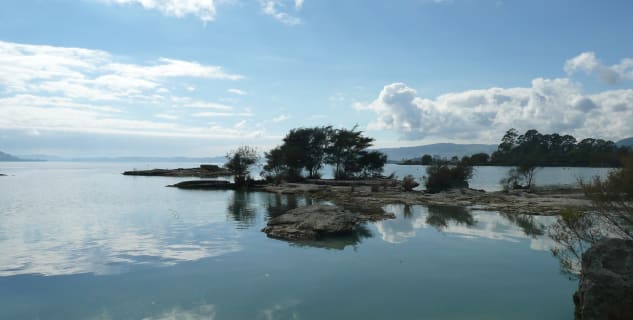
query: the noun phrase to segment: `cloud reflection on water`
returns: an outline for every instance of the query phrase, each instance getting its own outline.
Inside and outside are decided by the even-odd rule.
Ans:
[[[397,219],[377,222],[376,227],[383,240],[390,243],[402,243],[416,236],[417,232],[433,227],[439,231],[449,235],[468,238],[480,238],[516,242],[525,239],[530,239],[530,248],[536,250],[548,250],[556,244],[544,235],[545,226],[553,222],[552,217],[543,217],[516,215],[505,215],[494,212],[475,210],[462,207],[452,207],[392,205],[387,205],[384,210],[396,213]]]
[[[236,234],[229,229],[216,228],[212,222],[207,224],[181,221],[179,225],[167,224],[155,229],[156,224],[145,228],[141,225],[132,225],[125,221],[102,220],[91,224],[79,219],[68,219],[63,223],[47,229],[43,225],[27,233],[28,227],[17,225],[10,226],[13,231],[3,230],[9,236],[0,243],[0,276],[10,276],[24,274],[39,274],[48,276],[90,273],[100,275],[124,272],[135,266],[168,266],[182,262],[217,256],[242,250]]]

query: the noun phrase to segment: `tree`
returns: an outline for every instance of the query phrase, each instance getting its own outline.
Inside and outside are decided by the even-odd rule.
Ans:
[[[335,179],[343,179],[353,177],[362,171],[362,167],[359,165],[359,161],[366,149],[372,146],[373,138],[366,137],[362,135],[362,131],[356,131],[357,125],[350,130],[344,129],[337,129],[332,132],[330,143],[327,149],[326,163],[330,164],[334,166],[334,175]]]
[[[487,153],[478,153],[471,155],[470,159],[469,159],[471,164],[474,165],[480,165],[487,164],[490,157]]]
[[[569,274],[576,275],[580,272],[580,262],[583,254],[591,245],[605,238],[617,238],[633,240],[633,154],[623,160],[623,168],[612,171],[605,180],[598,177],[587,183],[581,181],[580,184],[586,196],[590,199],[592,206],[591,210],[586,211],[572,210],[564,210],[555,223],[550,227],[549,234],[559,245],[551,251],[560,261],[562,270]]]
[[[264,166],[261,175],[265,177],[268,181],[275,180],[278,182],[284,177],[288,170],[288,166],[286,165],[285,156],[283,151],[280,147],[276,147],[265,153],[266,164]]]
[[[433,159],[431,155],[427,154],[426,154],[422,156],[421,160],[421,164],[424,165],[430,165],[432,163]]]
[[[472,179],[473,171],[473,167],[466,163],[461,162],[456,165],[450,165],[446,163],[437,162],[426,168],[427,175],[425,178],[425,186],[428,192],[435,193],[454,188],[463,188],[468,187],[468,180]]]
[[[516,167],[509,170],[505,178],[501,179],[500,183],[503,187],[504,190],[521,189],[526,189],[530,190],[533,186],[534,180],[534,176],[538,168],[532,163],[524,162]]]
[[[372,151],[370,152],[363,152],[359,158],[358,161],[361,169],[360,174],[363,177],[378,177],[382,175],[384,166],[387,161],[387,156],[379,151]]]
[[[252,147],[248,146],[241,146],[236,150],[231,152],[226,155],[227,162],[224,166],[233,173],[234,177],[234,181],[237,186],[246,186],[250,179],[249,171],[250,167],[258,162],[259,158],[256,149]]]

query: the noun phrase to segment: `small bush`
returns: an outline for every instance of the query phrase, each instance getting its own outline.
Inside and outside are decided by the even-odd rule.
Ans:
[[[456,165],[451,165],[444,163],[437,163],[427,167],[427,176],[425,179],[425,186],[428,192],[435,193],[454,188],[464,188],[468,187],[468,180],[472,178],[473,170],[472,166],[471,166],[461,162]]]
[[[408,175],[403,178],[402,185],[403,189],[408,192],[413,190],[415,187],[419,186],[419,183],[415,181],[415,179],[412,175]]]

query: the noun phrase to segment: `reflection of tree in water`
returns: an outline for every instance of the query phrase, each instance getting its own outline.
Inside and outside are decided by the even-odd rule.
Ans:
[[[363,239],[374,237],[369,229],[363,225],[359,225],[351,233],[338,235],[324,236],[315,240],[293,241],[288,241],[292,246],[305,247],[311,247],[329,249],[342,250],[348,246],[353,246],[354,248],[361,243]]]
[[[283,195],[275,193],[267,194],[266,201],[266,205],[269,217],[275,217],[285,213],[290,210],[299,207],[301,202],[305,201],[307,205],[311,205],[312,201],[308,199],[294,195]]]
[[[228,211],[231,216],[237,223],[237,229],[244,229],[252,226],[255,224],[256,210],[253,205],[252,196],[251,192],[236,190],[233,194],[228,207]]]
[[[403,214],[404,218],[405,218],[409,219],[413,217],[413,210],[411,205],[409,205],[405,204],[403,207]]]
[[[433,226],[437,229],[441,231],[447,227],[448,227],[449,223],[453,222],[457,224],[463,224],[467,226],[473,226],[476,222],[474,218],[468,209],[464,207],[456,206],[428,206],[428,214],[426,219],[426,223]]]
[[[517,214],[511,214],[507,213],[499,212],[499,214],[514,224],[521,228],[524,233],[528,236],[534,239],[545,234],[545,226],[542,224],[536,222],[533,216]]]

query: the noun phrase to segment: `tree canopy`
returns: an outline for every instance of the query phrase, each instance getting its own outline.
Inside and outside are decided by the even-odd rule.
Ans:
[[[330,126],[302,128],[293,129],[283,138],[283,144],[265,154],[266,162],[264,169],[264,175],[270,178],[277,178],[282,177],[291,181],[302,180],[305,172],[307,178],[320,178],[320,171],[325,163],[334,166],[334,178],[339,179],[369,177],[379,176],[382,172],[387,156],[379,152],[367,150],[375,139],[364,136],[362,131],[357,131],[355,127],[350,130],[342,128],[337,130]]]

